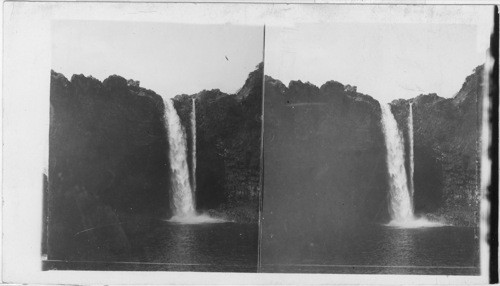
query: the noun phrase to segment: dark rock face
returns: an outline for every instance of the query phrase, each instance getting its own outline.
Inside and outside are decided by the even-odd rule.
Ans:
[[[218,90],[203,91],[193,95],[179,95],[174,98],[174,103],[187,134],[189,163],[191,168],[191,159],[192,141],[190,116],[192,112],[192,98],[196,101],[197,162],[196,180],[197,178],[196,204],[198,210],[218,209],[232,212],[228,209],[243,208],[243,213],[248,213],[246,220],[256,221],[258,214],[258,200],[260,192],[260,175],[261,139],[262,89],[263,67],[262,62],[249,76],[244,85],[237,94],[226,94]],[[244,210],[249,207],[252,211]]]
[[[392,110],[405,137],[407,156],[409,151],[407,122],[409,109],[409,102],[413,102],[414,129],[415,201],[415,208],[417,213],[429,213],[444,217],[448,221],[456,225],[476,225],[479,221],[479,189],[480,135],[483,65],[475,68],[473,74],[467,77],[460,91],[452,98],[442,98],[434,94],[422,95],[409,100],[399,100],[392,102]]]
[[[102,83],[93,78],[75,74],[69,82],[62,74],[51,72],[51,107],[49,165],[49,195],[48,204],[49,212],[48,250],[50,259],[63,259],[96,257],[96,253],[109,258],[125,252],[130,247],[123,227],[127,222],[124,218],[125,213],[145,216],[166,217],[168,212],[169,170],[167,158],[168,146],[163,122],[164,108],[161,97],[153,92],[139,87],[137,82],[127,82],[123,77],[111,76]]]
[[[278,245],[287,245],[291,241],[311,242],[311,247],[321,244],[326,237],[338,237],[350,228],[361,223],[379,223],[388,221],[387,196],[387,170],[385,162],[385,146],[380,121],[381,112],[379,103],[371,97],[355,92],[353,88],[346,88],[340,83],[331,81],[318,88],[311,84],[291,81],[288,87],[277,80],[266,76],[265,85],[264,128],[264,189],[262,231],[263,235],[262,252],[267,262],[272,261],[276,255],[283,262],[283,253],[274,253]],[[296,249],[289,252],[296,254],[301,252]]]

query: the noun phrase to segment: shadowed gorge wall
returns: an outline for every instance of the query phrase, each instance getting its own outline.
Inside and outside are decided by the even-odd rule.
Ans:
[[[123,77],[111,76],[102,83],[91,77],[75,74],[69,82],[62,74],[51,72],[51,105],[49,167],[49,257],[53,259],[63,259],[70,258],[74,255],[80,259],[97,254],[92,251],[101,252],[104,258],[109,251],[117,255],[126,251],[129,242],[125,233],[128,214],[159,217],[166,217],[168,213],[168,184],[169,170],[167,162],[168,147],[163,120],[164,107],[160,96],[151,91],[138,87],[137,82],[127,82]]]

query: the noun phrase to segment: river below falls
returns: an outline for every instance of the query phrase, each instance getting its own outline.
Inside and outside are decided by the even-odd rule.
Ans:
[[[91,259],[84,261],[51,261],[45,269],[118,270],[166,271],[260,272],[309,273],[353,273],[362,274],[377,273],[390,274],[465,275],[479,275],[479,229],[470,227],[457,227],[447,226],[405,229],[376,224],[354,226],[347,229],[325,227],[320,229],[304,228],[300,231],[281,231],[277,228],[263,230],[259,256],[259,229],[257,224],[244,224],[228,222],[221,223],[181,224],[164,221],[152,228],[136,232],[129,237],[131,251],[116,259]],[[257,266],[260,255],[260,267]]]
[[[309,239],[295,239],[291,235],[284,241],[268,244],[262,248],[261,259],[262,266],[261,271],[268,272],[352,273],[421,274],[479,275],[479,229],[467,227],[453,227],[449,226],[407,229],[395,228],[382,225],[363,225],[342,233],[335,237],[316,236]]]
[[[151,264],[152,268],[157,267],[163,270],[194,271],[222,271],[257,272],[258,242],[258,224],[243,224],[227,222],[223,223],[181,224],[166,222],[153,231],[135,239],[134,244],[137,260],[149,263],[157,263],[157,265]]]

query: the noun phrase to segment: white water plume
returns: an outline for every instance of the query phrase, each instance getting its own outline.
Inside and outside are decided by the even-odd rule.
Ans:
[[[381,104],[381,109],[382,113],[381,120],[386,146],[386,159],[389,176],[390,198],[390,209],[391,221],[387,226],[399,228],[413,228],[434,227],[443,226],[442,222],[433,222],[424,217],[415,217],[413,205],[413,191],[410,192],[405,165],[405,157],[404,142],[402,133],[399,129],[396,121],[389,104]],[[413,180],[413,151],[411,150],[410,155],[411,180]],[[412,141],[410,148],[413,149],[413,120],[411,120],[410,140]],[[413,182],[410,187],[413,188]]]
[[[414,141],[413,120],[413,105],[410,101],[409,106],[408,126],[409,142],[409,156],[410,161],[409,168],[410,168],[409,172],[410,176],[409,181],[409,185],[410,197],[412,205],[413,205],[414,199]]]
[[[195,214],[193,195],[190,184],[186,152],[186,138],[184,130],[181,125],[179,117],[170,99],[165,99],[165,116],[168,133],[170,166],[171,170],[171,180],[173,205],[174,216],[178,217],[191,216]]]
[[[193,98],[192,101],[191,125],[192,143],[192,185],[193,191],[195,194],[197,189],[196,184],[196,111],[195,98]]]
[[[402,228],[406,229],[417,228],[440,227],[445,226],[447,225],[443,223],[438,221],[432,221],[425,217],[412,217],[411,219],[403,221],[396,221],[394,220],[388,223],[386,226],[397,228]]]
[[[181,124],[179,117],[171,99],[165,97],[164,101],[165,107],[165,124],[168,133],[169,155],[171,174],[170,182],[172,191],[171,195],[173,216],[169,221],[177,223],[188,224],[211,223],[224,222],[224,220],[211,217],[205,214],[198,214],[195,209],[195,196],[191,186],[187,161],[187,143],[185,131]],[[193,163],[196,159],[196,154],[194,150],[193,155]]]
[[[391,216],[394,221],[405,221],[413,218],[413,208],[410,199],[410,195],[408,189],[404,156],[404,144],[401,133],[398,128],[397,123],[388,104],[381,104],[382,114],[382,124],[386,145],[386,158],[389,175],[389,180],[391,200],[390,205],[390,212]]]

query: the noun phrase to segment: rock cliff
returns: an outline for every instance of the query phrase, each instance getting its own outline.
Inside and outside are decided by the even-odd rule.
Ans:
[[[114,75],[101,82],[94,78],[81,75],[74,75],[69,82],[63,75],[51,71],[51,102],[49,149],[49,190],[48,194],[49,236],[49,253],[51,258],[60,259],[75,257],[82,259],[87,255],[95,257],[95,253],[91,253],[90,249],[100,249],[104,257],[109,252],[118,255],[128,249],[129,243],[125,233],[128,221],[126,215],[132,215],[150,217],[166,217],[168,213],[168,179],[170,171],[167,162],[168,147],[163,122],[164,107],[161,97],[152,91],[139,87],[139,83]]]

